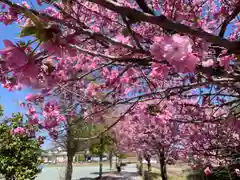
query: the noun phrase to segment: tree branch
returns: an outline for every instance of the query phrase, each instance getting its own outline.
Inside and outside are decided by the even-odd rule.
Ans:
[[[146,0],[136,0],[136,1],[138,5],[143,11],[144,12],[149,14],[154,15],[154,13],[147,5],[145,1]]]
[[[124,114],[123,114],[114,122],[110,125],[104,130],[99,133],[95,136],[94,136],[87,138],[75,138],[75,140],[88,140],[95,139],[99,137],[110,130],[112,128],[119,122],[123,119],[121,118],[124,118],[125,115],[128,114],[137,103],[139,101],[134,102],[127,110],[126,110]]]
[[[224,36],[226,29],[227,25],[239,14],[240,10],[240,5],[239,7],[240,1],[240,0],[239,1],[237,4],[237,7],[233,10],[232,14],[227,17],[222,24],[221,29],[219,35],[220,37],[224,37]]]
[[[163,15],[159,16],[155,16],[145,13],[138,11],[138,10],[123,6],[113,1],[109,0],[100,0],[102,1],[96,0],[89,0],[89,1],[100,5],[108,9],[120,14],[124,16],[126,16],[138,21],[146,22],[157,25],[163,28],[174,30],[177,32],[194,36],[204,39],[206,41],[227,49],[236,54],[240,54],[240,42],[236,41],[230,41],[221,37],[213,35],[204,31],[198,29],[194,29],[190,27],[183,24],[172,21],[168,19],[167,18],[167,17]]]
[[[105,54],[98,53],[88,50],[86,50],[76,45],[74,45],[70,44],[69,46],[76,49],[81,52],[86,53],[93,56],[101,57],[105,59],[109,59],[116,62],[116,61],[120,63],[122,62],[126,63],[127,62],[132,63],[136,63],[140,65],[149,66],[151,61],[152,62],[155,60],[151,60],[150,62],[151,57],[140,58],[124,57],[116,57],[108,55],[103,55]]]
[[[96,40],[101,41],[101,40],[106,42],[121,46],[122,47],[130,50],[134,52],[141,53],[150,54],[149,52],[144,50],[135,48],[129,45],[125,44],[103,35],[101,33],[97,33],[92,31],[83,23],[78,21],[79,25],[81,25],[81,27],[78,27],[73,24],[61,19],[58,19],[47,14],[38,12],[38,11],[32,9],[28,9],[24,7],[14,3],[8,0],[0,0],[0,2],[1,2],[10,6],[13,7],[17,8],[20,12],[30,12],[37,16],[41,18],[45,18],[49,20],[63,25],[71,29],[73,29],[77,31],[79,33],[81,33],[89,36]]]
[[[239,13],[240,11],[240,5],[239,7],[240,0],[237,4],[237,7],[233,10],[232,14],[229,15],[224,21],[221,26],[221,28],[219,34],[220,37],[224,37],[225,32],[228,25]],[[222,49],[220,48],[215,48],[216,52],[216,55],[219,55],[221,53]]]
[[[131,28],[131,26],[127,20],[126,17],[122,16],[122,18],[124,22],[126,25],[128,31],[132,36],[136,44],[139,49],[143,49],[140,43],[137,38],[135,33]]]

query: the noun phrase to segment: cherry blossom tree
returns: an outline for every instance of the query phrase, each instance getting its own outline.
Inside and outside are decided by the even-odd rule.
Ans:
[[[113,118],[113,116],[107,117],[107,113],[105,113],[103,119],[99,118],[103,121],[99,121],[98,119],[92,119],[91,117],[83,116],[86,107],[84,104],[80,104],[76,99],[77,97],[73,95],[68,91],[59,93],[58,89],[46,97],[42,95],[38,94],[30,94],[25,97],[26,102],[21,103],[22,106],[27,108],[28,123],[48,132],[50,137],[54,143],[66,150],[67,154],[67,160],[65,176],[65,180],[70,180],[72,177],[73,163],[73,159],[76,152],[85,150],[91,148],[92,144],[96,143],[97,138],[91,138],[92,136],[97,137],[99,131],[104,130],[104,125],[108,123],[108,118]],[[76,88],[72,85],[72,89]]]
[[[127,151],[134,151],[140,154],[148,153],[151,155],[157,155],[158,159],[159,159],[162,179],[167,179],[167,174],[166,165],[169,160],[183,160],[192,162],[193,158],[196,161],[201,159],[202,164],[198,164],[198,168],[204,167],[209,164],[214,167],[227,166],[233,162],[239,155],[238,151],[240,142],[240,135],[238,129],[239,124],[238,120],[232,119],[225,120],[225,116],[229,113],[222,109],[212,109],[204,107],[198,109],[194,106],[197,102],[186,100],[184,104],[189,106],[183,106],[183,101],[179,102],[179,98],[172,98],[164,102],[152,101],[138,103],[137,107],[131,112],[131,116],[127,116],[124,120],[119,122],[115,129],[118,135],[118,142],[123,149]],[[220,121],[218,120],[213,122],[214,117],[224,119]],[[192,164],[192,168],[197,168],[196,164]],[[189,107],[191,103],[193,107]]]
[[[26,101],[27,105],[24,102],[23,105],[27,106],[28,110],[27,114],[29,124],[32,124],[49,133],[50,138],[52,139],[54,143],[66,150],[67,154],[67,161],[65,175],[66,180],[72,180],[73,160],[75,154],[79,149],[80,142],[74,138],[81,136],[85,137],[91,136],[90,132],[86,132],[86,124],[83,120],[81,116],[82,113],[79,107],[79,104],[73,100],[74,96],[68,97],[69,93],[63,93],[59,96],[57,96],[57,92],[53,92],[51,98],[49,95],[48,99],[44,99],[44,96],[38,94],[34,95],[30,94],[26,97]],[[88,143],[86,141],[85,145]],[[39,111],[38,113],[37,108]]]
[[[195,168],[200,165],[206,166],[210,164],[213,167],[226,166],[238,163],[236,160],[239,158],[239,152],[238,152],[240,141],[240,136],[238,128],[235,127],[240,125],[236,121],[230,122],[226,122],[209,123],[197,124],[186,125],[184,130],[189,132],[183,132],[185,135],[188,134],[188,138],[185,137],[185,141],[188,141],[185,147],[187,152],[193,156],[192,158],[196,161],[201,160],[201,164],[192,164]]]
[[[146,103],[144,102],[139,104],[132,113],[135,115],[126,118],[125,120],[120,122],[116,127],[116,131],[118,132],[119,143],[121,144],[121,147],[128,151],[134,151],[141,154],[146,158],[146,154],[150,155],[155,155],[159,158],[161,174],[163,180],[167,180],[167,174],[166,165],[168,160],[177,157],[174,157],[177,153],[182,151],[181,142],[181,133],[178,133],[178,126],[177,122],[173,122],[172,113],[169,111],[171,106],[169,101],[163,102],[159,105],[153,102]]]

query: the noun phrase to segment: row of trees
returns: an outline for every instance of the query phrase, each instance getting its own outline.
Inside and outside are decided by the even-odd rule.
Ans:
[[[0,152],[0,165],[1,163],[0,173],[6,180],[17,180],[34,179],[37,174],[41,172],[41,162],[42,164],[41,155],[42,151],[41,146],[44,142],[45,137],[37,135],[40,131],[39,127],[31,124],[27,121],[23,119],[23,117],[19,112],[10,117],[1,119],[0,130],[1,134],[0,139],[1,143]],[[99,156],[99,177],[102,178],[102,163],[104,154],[109,154],[110,168],[112,170],[112,157],[114,156],[121,158],[121,153],[118,152],[116,141],[113,134],[108,133],[103,135],[99,138],[86,141],[87,140],[78,140],[78,138],[87,138],[92,136],[104,128],[102,124],[97,124],[87,123],[82,120],[82,117],[73,117],[74,122],[75,123],[68,127],[68,133],[62,132],[58,137],[53,139],[54,140],[53,145],[64,148],[67,152],[67,159],[65,179],[72,179],[73,158],[77,152],[82,152],[88,150],[91,155]],[[3,110],[1,105],[0,108],[1,116],[3,116]]]
[[[113,132],[109,132],[102,135],[98,138],[87,140],[87,138],[93,136],[95,135],[104,128],[102,124],[97,124],[87,123],[83,121],[81,117],[74,119],[74,124],[69,129],[71,133],[59,135],[58,138],[53,141],[54,146],[58,147],[62,147],[67,153],[67,161],[66,168],[65,179],[71,179],[72,177],[73,163],[73,159],[77,152],[85,152],[85,155],[90,156],[95,156],[99,157],[99,178],[101,178],[103,173],[102,166],[103,168],[103,158],[106,154],[110,165],[110,170],[113,170],[113,155],[117,158],[116,160],[120,160],[123,155],[119,149],[115,136]],[[119,163],[116,161],[116,167]],[[73,146],[69,146],[70,143]],[[86,138],[85,140],[82,139]]]
[[[184,162],[189,162],[192,168],[197,169],[214,167],[215,168],[225,166],[229,167],[234,175],[236,175],[234,167],[238,169],[239,165],[237,159],[239,159],[239,131],[235,127],[236,123],[228,121],[229,122],[208,123],[210,122],[190,124],[192,123],[183,123],[176,121],[178,116],[178,110],[174,110],[173,106],[177,108],[178,100],[169,100],[157,105],[152,102],[146,103],[140,103],[131,113],[136,113],[134,117],[125,117],[124,121],[119,122],[116,126],[116,130],[120,146],[124,148],[125,151],[134,151],[136,152],[150,163],[151,156],[157,157],[160,167],[162,179],[164,180],[168,179],[167,174],[167,166],[168,162],[173,162],[177,160],[181,160]],[[207,118],[207,114],[195,108],[187,109],[184,107],[183,111],[191,111],[197,115],[193,117],[186,114],[185,119],[193,121],[196,116],[200,122],[202,117],[203,119],[215,117],[208,111],[211,115]],[[217,109],[214,113],[221,113]],[[169,115],[170,110],[175,112],[170,114]],[[159,113],[159,108],[162,113]]]

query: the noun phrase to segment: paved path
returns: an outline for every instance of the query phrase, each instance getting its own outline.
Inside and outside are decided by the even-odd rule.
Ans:
[[[142,180],[142,179],[139,175],[138,177],[137,171],[136,164],[129,164],[123,168],[121,173],[113,173],[105,174],[105,176],[107,176],[106,180],[112,180],[110,179],[116,180],[114,179],[119,180]],[[109,178],[112,177],[114,178]]]
[[[36,179],[37,180],[61,180],[63,176],[64,178],[65,167],[49,167],[45,166],[43,169],[42,173],[40,173]],[[73,172],[72,179],[75,180],[79,180],[79,179],[84,177],[88,177],[92,178],[97,177],[97,173],[99,168],[98,166],[85,166],[79,167],[81,166],[76,166],[74,167],[73,168]],[[108,169],[107,167],[103,167],[103,171],[107,171]]]
[[[141,180],[141,178],[137,176],[137,172],[136,165],[134,164],[130,164],[125,167],[124,167],[122,172],[120,173],[110,173],[108,166],[103,166],[103,170],[105,178],[103,179],[107,179],[107,177],[112,177],[109,179],[135,180]],[[97,166],[85,166],[79,167],[81,166],[75,166],[73,169],[73,175],[72,180],[88,180],[96,178],[98,175],[98,171],[99,167]],[[42,173],[37,176],[36,180],[62,180],[63,175],[64,177],[64,172],[65,168],[63,167],[49,167],[45,166]]]

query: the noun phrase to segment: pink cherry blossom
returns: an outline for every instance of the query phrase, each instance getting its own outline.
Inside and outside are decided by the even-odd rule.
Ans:
[[[156,63],[153,63],[152,68],[151,76],[155,78],[162,79],[164,79],[167,75],[170,69],[167,65],[161,65],[160,63],[160,65]]]
[[[95,32],[99,32],[100,30],[100,28],[94,25],[90,27],[92,28],[91,29]]]
[[[25,54],[24,50],[19,47],[15,46],[12,42],[8,40],[4,40],[5,49],[1,50],[0,53],[2,56],[4,60],[12,69],[17,68],[22,66],[26,64],[28,60],[28,56]]]
[[[18,127],[16,128],[11,132],[15,135],[23,135],[27,132],[26,131],[23,127]]]
[[[213,59],[209,59],[207,60],[202,62],[202,66],[205,67],[209,67],[214,65],[214,60]]]
[[[209,167],[206,167],[204,170],[205,175],[208,176],[212,174],[212,172]]]
[[[116,39],[121,42],[124,43],[124,44],[129,42],[129,37],[125,37],[121,34],[120,34],[116,36]]]
[[[36,109],[34,107],[30,106],[28,109],[28,110],[27,114],[30,115],[32,115],[36,113]]]
[[[231,61],[233,58],[232,56],[225,56],[219,59],[220,65],[224,67],[226,69],[230,68],[229,67],[229,65]]]
[[[70,44],[75,44],[76,42],[76,40],[72,37],[67,37],[63,39],[57,35],[54,38],[47,41],[41,44],[40,48],[43,50],[47,50],[50,55],[58,56],[59,57],[63,57],[65,53],[66,54],[71,56],[69,57],[73,57],[77,55],[77,50],[72,48],[67,45]]]
[[[29,120],[28,120],[31,125],[38,125],[39,123],[39,118],[37,114],[38,113],[35,113],[31,115]]]
[[[6,4],[1,4],[1,9],[5,9],[6,8]]]
[[[42,0],[37,0],[38,5],[42,6],[40,5],[42,5]]]
[[[25,99],[25,100],[30,101],[35,98],[33,94],[30,94],[26,96]]]
[[[24,108],[25,107],[25,103],[23,102],[19,102],[20,107]]]
[[[198,64],[199,60],[195,55],[191,54],[187,54],[186,56],[182,57],[180,61],[175,61],[175,64],[173,64],[173,68],[174,66],[176,70],[178,72],[194,72],[197,64]]]
[[[174,35],[170,37],[165,37],[161,38],[161,42],[156,42],[159,43],[161,45],[160,49],[156,49],[155,44],[152,47],[152,54],[155,56],[156,53],[160,53],[162,57],[167,59],[170,63],[173,60],[181,59],[184,56],[192,52],[192,47],[193,43],[191,39],[189,37],[185,36],[181,36],[177,34]],[[160,41],[160,39],[157,40]]]
[[[90,83],[87,87],[85,93],[86,91],[86,95],[91,97],[96,96],[98,88],[99,88],[97,84],[93,83]]]
[[[61,48],[58,43],[51,40],[48,41],[41,44],[40,48],[44,50],[48,50],[49,54],[54,55],[60,56],[60,58],[63,54],[63,52]]]
[[[43,100],[43,96],[38,94],[30,94],[26,96],[25,99],[26,101],[38,103],[36,102],[42,102]]]
[[[160,60],[167,60],[171,65],[175,67],[175,69],[179,72],[193,72],[195,69],[195,67],[199,60],[198,59],[192,52],[193,41],[190,38],[186,36],[181,36],[177,34],[172,35],[174,36],[168,37],[161,37],[155,38],[156,42],[151,46],[151,53],[154,57],[155,59]]]

